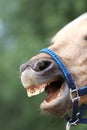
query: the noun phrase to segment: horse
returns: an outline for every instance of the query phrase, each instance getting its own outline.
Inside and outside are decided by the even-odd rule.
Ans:
[[[61,60],[64,65],[68,70],[71,78],[74,83],[75,87],[76,87],[74,91],[71,92],[65,76],[64,73],[60,67],[55,61],[52,56],[47,53],[43,51],[38,54],[34,56],[28,61],[20,66],[21,76],[21,81],[24,87],[27,91],[27,93],[29,97],[34,96],[43,92],[45,92],[47,96],[41,104],[40,107],[42,110],[47,112],[55,116],[62,117],[64,117],[70,109],[73,109],[73,103],[77,98],[78,100],[78,107],[79,107],[83,104],[87,104],[87,92],[85,95],[83,94],[79,97],[77,90],[78,90],[84,86],[87,86],[87,13],[85,13],[80,16],[65,26],[59,31],[58,31],[52,39],[50,46],[46,49],[50,50],[55,53],[56,57],[58,56]]]

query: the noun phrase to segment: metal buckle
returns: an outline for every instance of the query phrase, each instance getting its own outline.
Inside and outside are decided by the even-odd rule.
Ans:
[[[77,121],[76,119],[73,123],[72,121],[71,123],[72,119],[69,120],[66,125],[66,130],[70,130],[71,125],[72,126],[76,126],[79,120],[79,117],[80,113],[78,112],[76,116],[77,116]]]
[[[66,130],[70,130],[71,125],[72,126],[76,126],[78,121],[80,120],[78,118],[75,122],[71,123],[68,121],[66,125]]]
[[[78,93],[78,90],[77,89],[73,89],[73,91],[70,87],[70,96],[73,103],[77,98],[79,101],[80,97]]]

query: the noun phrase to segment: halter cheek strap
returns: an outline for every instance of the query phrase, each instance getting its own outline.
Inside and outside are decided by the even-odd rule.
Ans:
[[[60,68],[63,73],[67,83],[70,89],[70,95],[73,105],[73,110],[72,117],[69,117],[66,113],[65,117],[64,117],[67,122],[66,127],[67,130],[69,130],[71,125],[75,125],[79,123],[83,123],[87,124],[87,118],[83,119],[85,118],[82,118],[83,112],[87,109],[87,105],[84,105],[84,104],[79,107],[78,104],[79,101],[81,96],[86,95],[87,93],[87,86],[84,86],[78,89],[77,88],[68,69],[67,69],[65,65],[55,52],[47,48],[43,48],[45,49],[40,50],[40,53],[46,53],[51,56],[53,60],[57,63],[58,67]],[[76,96],[73,96],[74,93]]]

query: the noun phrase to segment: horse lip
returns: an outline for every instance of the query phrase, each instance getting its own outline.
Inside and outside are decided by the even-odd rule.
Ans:
[[[62,85],[61,89],[60,92],[61,90],[61,95],[56,98],[55,99],[50,101],[51,102],[46,102],[46,100],[45,100],[41,103],[40,107],[42,110],[47,112],[53,115],[63,117],[67,112],[70,108],[72,104],[71,105],[71,101],[69,97],[70,97],[69,90],[69,88],[66,82],[65,81]],[[64,109],[63,110],[64,106],[66,106],[65,108],[65,112]],[[69,102],[69,104],[66,103]],[[62,114],[61,112],[62,110]]]

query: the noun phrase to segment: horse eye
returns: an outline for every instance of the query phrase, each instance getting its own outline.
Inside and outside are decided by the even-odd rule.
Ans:
[[[85,35],[84,38],[84,40],[87,40],[87,35]]]

